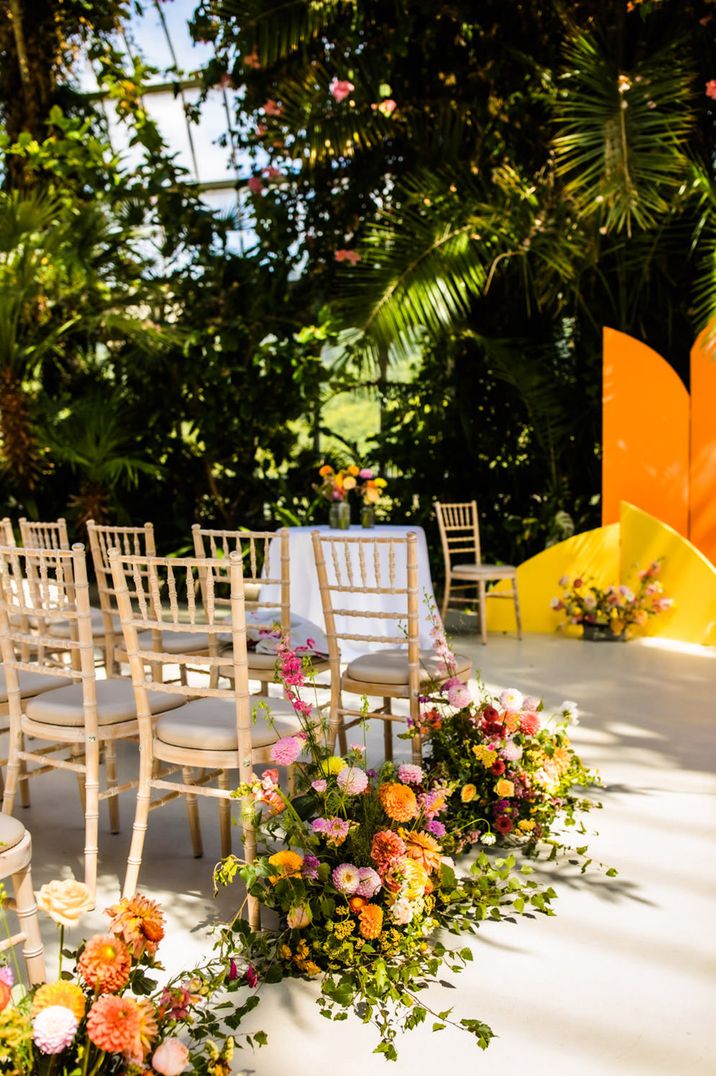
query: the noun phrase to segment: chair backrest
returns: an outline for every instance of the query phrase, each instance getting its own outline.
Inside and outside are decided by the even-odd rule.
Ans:
[[[15,546],[16,544],[12,521],[9,516],[8,518],[7,516],[0,519],[0,545],[5,546]]]
[[[23,670],[55,677],[59,674],[82,683],[85,714],[85,736],[96,736],[97,729],[94,650],[84,545],[76,544],[70,549],[29,549],[18,547],[0,547],[0,644],[11,716],[19,720],[21,708],[17,672]],[[66,630],[61,637],[52,633],[52,624],[60,622]],[[36,655],[33,661],[29,660],[29,653]]]
[[[120,526],[96,524],[93,520],[88,520],[87,525],[90,547],[106,634],[112,635],[115,622],[112,618],[118,614],[118,606],[109,556],[110,550],[117,548],[122,554],[140,557],[156,556],[153,524],[148,522],[141,526]]]
[[[261,601],[258,589],[255,597],[246,597],[246,587],[278,586],[280,593],[280,604],[279,609],[282,632],[287,639],[290,634],[290,559],[288,530],[283,528],[275,532],[242,530],[203,529],[199,524],[193,524],[192,532],[196,558],[223,561],[226,567],[223,585],[216,578],[214,599],[217,605],[224,607],[225,615],[229,615],[231,602],[229,565],[231,553],[238,553],[242,557],[245,607],[249,612],[259,612],[265,609],[276,609],[276,602]],[[278,556],[271,549],[272,541],[279,544]],[[200,585],[204,584],[200,573]]]
[[[151,737],[152,722],[146,691],[198,698],[212,697],[235,701],[238,741],[242,760],[248,751],[248,773],[251,767],[251,721],[242,563],[241,554],[230,553],[228,560],[205,558],[169,558],[128,555],[115,548],[108,553],[134,689],[143,744]],[[227,568],[231,585],[230,605],[233,652],[219,657],[217,645],[209,656],[202,656],[200,664],[208,669],[221,666],[227,675],[233,673],[232,686],[222,688],[196,682],[197,674],[189,675],[190,667],[196,669],[196,653],[162,653],[157,641],[169,633],[215,637],[228,634],[223,608],[215,602],[215,586],[226,579]],[[186,670],[185,683],[164,682],[156,668],[160,662],[178,665]],[[204,586],[196,586],[203,574]]]
[[[340,536],[314,530],[312,537],[332,672],[339,673],[341,640],[392,647],[407,645],[409,674],[416,687],[419,681],[419,603],[417,557],[417,535],[410,531],[404,536]],[[387,632],[368,632],[356,622],[362,619],[381,623]]]
[[[19,523],[22,545],[28,548],[41,549],[61,549],[66,550],[70,549],[70,544],[66,521],[63,517],[51,522],[35,521],[29,521],[21,516]]]
[[[453,503],[436,502],[435,506],[446,568],[457,562],[481,564],[481,554],[477,502],[473,500],[469,502]]]

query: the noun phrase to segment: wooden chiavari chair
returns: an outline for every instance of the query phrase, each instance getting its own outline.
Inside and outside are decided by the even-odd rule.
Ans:
[[[0,881],[10,878],[14,896],[7,901],[18,919],[19,930],[0,940],[0,953],[22,942],[22,949],[29,985],[34,986],[45,981],[44,951],[40,931],[37,906],[35,900],[31,873],[32,843],[30,834],[18,820],[3,814],[0,818]]]
[[[483,564],[481,558],[478,509],[476,501],[461,503],[435,503],[445,565],[445,587],[441,613],[444,621],[449,606],[454,604],[471,605],[478,603],[482,644],[487,644],[487,615],[486,602],[488,598],[512,600],[514,604],[517,636],[521,640],[521,622],[517,584],[516,567],[509,565]],[[495,592],[487,589],[487,583],[510,579],[512,586],[509,592]]]
[[[346,750],[346,730],[364,720],[363,710],[343,705],[343,693],[361,696],[382,697],[383,705],[367,714],[384,720],[385,759],[392,760],[392,722],[406,719],[392,713],[392,699],[408,699],[410,720],[417,722],[421,692],[428,682],[441,682],[454,675],[467,682],[471,669],[470,659],[456,655],[456,669],[448,673],[443,670],[434,652],[419,649],[419,600],[416,534],[411,532],[403,537],[339,536],[314,531],[312,537],[327,634],[331,669],[330,745],[338,735],[342,753]],[[381,646],[350,661],[341,677],[341,640]],[[359,629],[356,620],[380,621],[389,631],[383,634]],[[419,763],[421,756],[421,738],[417,733],[412,739],[413,759]],[[406,565],[400,571],[397,563]]]
[[[291,704],[282,698],[249,696],[245,609],[241,554],[232,552],[228,559],[129,557],[114,549],[109,556],[135,693],[140,732],[140,776],[133,833],[123,893],[131,896],[137,888],[149,813],[180,795],[185,795],[194,856],[202,855],[197,795],[218,798],[222,857],[231,851],[229,773],[237,770],[239,784],[250,781],[253,764],[270,761],[269,748],[279,738],[301,730]],[[230,655],[212,655],[204,661],[211,668],[227,668],[230,687],[212,686],[210,682],[198,683],[195,673],[184,686],[157,681],[150,672],[157,655],[146,645],[151,633],[160,632],[162,637],[208,634],[217,638],[228,632],[224,606],[215,604],[216,584],[225,581],[228,572],[231,588],[230,627],[232,646]],[[179,698],[185,704],[153,721],[147,702],[151,692],[165,693],[171,698]],[[256,855],[253,827],[251,801],[242,802],[244,854],[249,861]],[[180,663],[187,671],[196,658],[192,649],[183,654],[159,654],[160,659]],[[251,914],[255,922],[258,911],[254,901]],[[170,769],[158,774],[159,762]],[[178,770],[182,780],[171,779]],[[153,800],[154,790],[164,794]]]
[[[29,548],[52,549],[70,549],[70,543],[66,521],[62,516],[55,521],[29,521],[24,517],[20,517],[19,524],[22,546]]]
[[[18,782],[58,769],[76,773],[82,794],[85,817],[85,882],[94,894],[97,874],[99,802],[108,798],[113,831],[118,831],[117,795],[137,785],[135,780],[119,786],[116,781],[115,741],[138,736],[138,727],[132,683],[127,679],[96,680],[84,545],[74,545],[71,550],[16,549],[0,548],[0,638],[10,714],[10,747],[2,811],[12,815]],[[53,681],[51,689],[27,699],[22,697],[21,678],[29,673]],[[181,699],[151,694],[148,704],[154,714],[180,704]],[[103,747],[108,788],[100,790],[99,761]],[[57,621],[69,624],[68,637],[59,639],[51,629]],[[47,746],[31,750],[25,749],[23,736],[43,741]],[[69,682],[66,686],[55,686],[58,677]],[[37,626],[28,630],[29,620]],[[32,768],[21,770],[29,762]]]
[[[259,531],[206,529],[195,523],[192,528],[195,555],[199,558],[223,558],[227,563],[231,553],[236,552],[242,556],[244,576],[245,607],[248,622],[270,628],[275,625],[280,629],[282,637],[288,641],[291,633],[289,536],[286,527],[274,532]],[[249,648],[248,655],[249,680],[260,681],[260,694],[269,694],[269,684],[276,682],[276,654]],[[227,575],[225,587],[218,578],[215,599],[218,608],[223,604],[228,620],[230,609],[229,580]],[[269,552],[272,540],[280,543],[279,576],[269,574],[270,557]],[[268,586],[278,587],[280,595],[280,604],[261,600],[260,589]],[[313,673],[317,674],[329,669],[329,664],[325,659],[313,656],[311,664]]]
[[[0,521],[0,545],[5,546],[15,546],[16,544],[13,526],[11,519],[8,517],[3,517]]]

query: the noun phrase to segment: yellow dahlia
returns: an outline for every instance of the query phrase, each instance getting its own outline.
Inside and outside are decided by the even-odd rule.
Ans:
[[[44,983],[37,990],[33,997],[31,1013],[33,1017],[47,1007],[59,1005],[69,1009],[79,1022],[84,1016],[86,1005],[85,996],[80,986],[74,983],[62,981],[51,983]]]
[[[406,861],[403,868],[405,884],[404,895],[408,900],[414,900],[423,895],[425,891],[428,881],[428,874],[425,868],[421,864],[411,859]]]

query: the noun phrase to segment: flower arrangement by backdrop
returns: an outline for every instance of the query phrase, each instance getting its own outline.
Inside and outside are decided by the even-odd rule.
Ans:
[[[109,919],[106,930],[83,943],[72,953],[64,949],[64,930],[75,927],[94,903],[85,883],[70,879],[48,883],[37,892],[38,905],[61,927],[58,979],[27,990],[21,983],[18,966],[0,965],[0,1071],[11,1076],[101,1076],[108,1074],[176,1076],[184,1071],[229,1076],[235,1039],[221,1028],[222,1015],[233,1028],[256,1001],[249,997],[246,1008],[216,998],[220,989],[239,985],[231,980],[231,967],[217,958],[178,976],[159,989],[153,973],[163,970],[155,955],[164,935],[164,916],[157,902],[140,895],[119,901],[107,911]],[[63,959],[69,955],[74,961],[73,973],[63,972]],[[260,1032],[245,1041],[259,1044],[266,1038]]]
[[[572,580],[564,576],[558,581],[563,595],[551,599],[551,607],[556,611],[563,612],[566,618],[562,625],[580,625],[606,629],[613,637],[628,638],[632,631],[644,627],[650,617],[665,611],[672,607],[674,601],[665,595],[663,586],[658,578],[661,570],[661,561],[655,561],[646,568],[638,572],[638,584],[635,590],[625,585],[601,588],[587,578],[579,576]]]
[[[352,490],[366,504],[375,505],[380,499],[387,485],[387,481],[376,475],[372,469],[352,464],[337,471],[332,466],[325,464],[319,470],[320,484],[315,487],[322,497],[329,501],[344,501],[349,499]]]
[[[218,882],[229,885],[239,874],[250,894],[275,915],[277,925],[253,931],[241,911],[226,932],[225,943],[241,957],[249,985],[295,977],[317,980],[320,987],[319,1009],[326,1018],[342,1019],[349,1008],[379,1031],[378,1053],[395,1060],[397,1031],[414,1029],[431,1014],[435,1031],[451,1023],[471,1033],[483,1049],[493,1035],[488,1026],[473,1016],[452,1019],[450,1007],[436,1013],[421,997],[422,991],[447,968],[457,973],[472,956],[469,948],[448,948],[435,934],[440,927],[454,935],[474,932],[483,918],[501,919],[527,908],[548,913],[553,891],[540,888],[529,876],[529,869],[519,874],[511,857],[490,859],[483,851],[461,876],[446,853],[448,786],[431,780],[421,765],[385,763],[377,769],[366,765],[365,744],[354,744],[343,758],[330,753],[326,744],[326,729],[300,695],[306,679],[299,656],[282,645],[279,652],[281,677],[303,727],[301,733],[280,739],[271,750],[276,767],[293,766],[297,769],[297,794],[289,796],[280,789],[278,769],[271,769],[235,794],[254,798],[259,855],[253,864],[229,856],[217,869]]]

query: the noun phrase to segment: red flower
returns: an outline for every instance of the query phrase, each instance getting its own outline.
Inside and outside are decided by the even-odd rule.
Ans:
[[[716,99],[716,79],[712,79],[707,81],[705,85],[705,93],[708,97],[712,99]]]
[[[483,721],[491,723],[500,723],[500,713],[494,706],[488,705],[482,710]]]
[[[498,815],[494,820],[494,826],[500,834],[506,835],[512,831],[513,827],[513,823],[511,819],[505,815]]]
[[[259,176],[252,176],[248,179],[247,185],[252,194],[259,194],[264,188],[264,184],[262,180]]]
[[[503,760],[498,759],[490,769],[491,774],[496,776],[500,776],[504,773],[506,768]]]
[[[347,262],[354,266],[361,260],[361,254],[357,251],[345,249],[339,249],[334,252],[334,259],[338,262]]]

